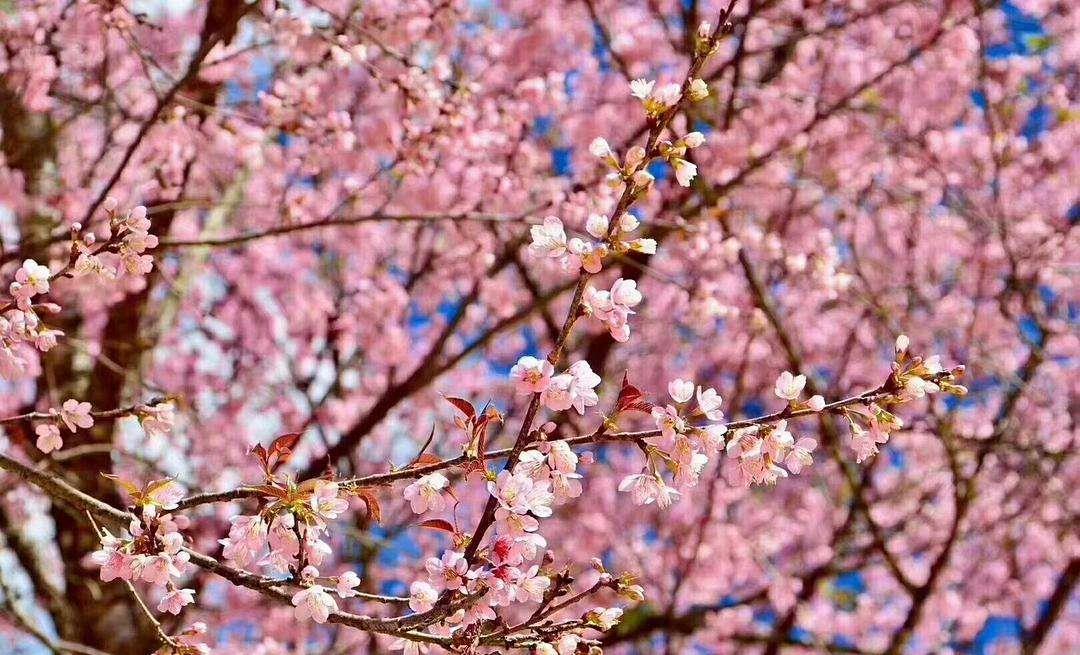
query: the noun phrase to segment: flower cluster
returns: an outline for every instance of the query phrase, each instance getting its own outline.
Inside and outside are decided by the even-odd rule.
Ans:
[[[15,280],[9,285],[9,292],[19,308],[24,311],[31,311],[31,300],[36,295],[48,293],[50,286],[51,273],[48,267],[40,264],[31,259],[26,259],[15,274]]]
[[[348,501],[342,496],[340,486],[333,481],[316,480],[299,487],[290,484],[284,496],[277,502],[269,506],[258,516],[241,515],[232,518],[229,536],[221,541],[224,558],[242,567],[255,563],[273,574],[299,574],[307,565],[320,566],[332,550],[324,538],[327,528],[326,521],[335,519],[348,508]]]
[[[49,413],[55,419],[36,425],[35,432],[37,436],[36,445],[42,452],[46,453],[60,449],[63,445],[60,428],[61,423],[73,433],[79,428],[88,429],[94,425],[94,420],[91,414],[91,404],[87,402],[80,402],[74,399],[67,399],[59,410],[52,408]]]
[[[723,425],[711,424],[699,427],[693,424],[694,420],[703,418],[712,421],[722,421],[724,416],[721,410],[722,399],[714,389],[697,386],[691,381],[676,378],[668,386],[669,395],[675,404],[653,406],[651,413],[661,436],[659,442],[649,444],[646,450],[648,458],[644,472],[625,477],[619,485],[619,491],[629,492],[634,503],[641,505],[655,503],[665,509],[678,499],[681,493],[676,487],[687,488],[697,484],[700,473],[713,455],[723,446],[726,429]],[[659,470],[662,464],[671,472],[675,488],[667,483]],[[696,397],[696,407],[691,411],[688,404]]]
[[[735,431],[727,444],[727,455],[736,461],[739,472],[745,484],[771,484],[791,474],[798,474],[804,468],[812,464],[812,454],[818,444],[813,438],[800,438],[797,442],[788,428],[787,420],[781,420],[775,424],[750,426]]]
[[[620,218],[617,229],[609,235],[609,218],[599,214],[591,214],[586,223],[586,232],[598,241],[591,241],[576,237],[568,239],[562,221],[556,216],[548,216],[541,225],[531,227],[532,242],[530,248],[534,256],[556,259],[566,269],[575,271],[583,269],[587,272],[595,274],[601,271],[604,258],[610,254],[634,251],[652,254],[656,252],[656,241],[648,238],[631,238],[629,234],[638,228],[639,222],[632,214],[625,214]]]
[[[643,297],[634,280],[618,278],[609,290],[599,290],[591,286],[587,287],[584,292],[582,305],[586,314],[602,322],[608,329],[613,339],[620,342],[625,342],[630,338],[629,316],[635,313],[632,309],[642,301]]]
[[[553,589],[555,576],[542,568],[542,562],[537,562],[548,542],[539,533],[540,519],[552,516],[553,507],[577,497],[583,492],[577,470],[579,459],[566,441],[540,442],[536,448],[523,451],[513,469],[489,475],[487,489],[498,504],[495,514],[495,532],[477,566],[471,564],[462,551],[450,549],[438,557],[431,557],[425,562],[426,579],[414,581],[410,587],[409,606],[415,613],[432,610],[442,591],[468,595],[469,602],[446,618],[441,630],[443,634],[451,634],[480,621],[496,619],[496,609],[518,603],[541,603]],[[579,639],[575,634],[563,635],[563,645],[576,647]],[[602,610],[613,626],[622,611]],[[402,642],[397,647],[406,648],[409,644]]]
[[[158,247],[158,238],[149,232],[151,224],[146,207],[139,205],[124,214],[118,212],[118,201],[110,197],[102,204],[109,216],[109,233],[106,241],[100,248],[92,249],[97,237],[92,233],[83,234],[73,245],[80,252],[74,263],[74,274],[80,276],[94,274],[108,279],[125,275],[145,275],[153,269],[153,257],[144,251]]]
[[[180,485],[171,480],[164,480],[150,485],[137,495],[141,509],[139,517],[131,521],[125,535],[117,537],[105,529],[101,535],[101,548],[91,554],[91,560],[101,568],[99,574],[102,581],[107,582],[117,579],[132,581],[142,580],[163,590],[157,606],[159,611],[178,614],[184,606],[194,602],[195,590],[179,587],[178,582],[188,570],[190,555],[184,548],[184,536],[180,531],[188,527],[189,519],[183,515],[160,514],[160,510],[173,510],[184,493]]]
[[[318,623],[325,623],[331,613],[339,610],[334,594],[343,599],[354,597],[359,594],[355,589],[362,581],[354,571],[347,571],[336,577],[327,579],[320,578],[318,569],[309,564],[300,571],[300,583],[303,587],[293,595],[291,601],[295,608],[294,615],[301,620],[310,618]]]
[[[25,375],[30,365],[30,353],[35,349],[45,353],[57,344],[57,339],[64,333],[44,324],[39,313],[58,313],[61,307],[51,302],[33,303],[35,297],[49,292],[52,275],[49,268],[27,258],[15,272],[13,281],[9,286],[11,301],[5,304],[0,301],[0,380],[13,380]]]
[[[893,365],[893,372],[887,385],[896,394],[886,399],[892,404],[899,404],[940,392],[961,395],[967,394],[967,388],[955,382],[964,372],[963,365],[947,371],[941,364],[940,356],[934,355],[925,359],[911,356],[908,351],[910,340],[906,335],[900,335],[895,342],[895,361]],[[848,408],[843,412],[851,428],[851,446],[859,463],[878,453],[879,447],[887,442],[890,434],[903,427],[903,420],[886,408],[886,402],[868,404],[865,410]]]
[[[278,500],[270,504],[259,515],[239,515],[232,518],[228,537],[220,540],[224,558],[239,567],[246,567],[254,563],[274,575],[289,575],[301,588],[292,598],[297,618],[325,622],[338,605],[331,592],[344,599],[357,595],[355,589],[361,581],[354,571],[347,571],[335,577],[320,577],[318,566],[323,564],[331,553],[330,544],[324,539],[328,531],[328,521],[336,520],[349,509],[348,492],[335,481],[319,479],[297,485],[289,481],[276,495]]]
[[[529,393],[540,393],[542,403],[551,411],[563,411],[573,408],[583,415],[587,407],[595,406],[599,400],[595,388],[601,383],[601,378],[593,372],[587,361],[579,361],[570,366],[564,373],[553,376],[554,368],[548,360],[539,360],[531,356],[524,356],[512,367],[510,375],[519,391]]]

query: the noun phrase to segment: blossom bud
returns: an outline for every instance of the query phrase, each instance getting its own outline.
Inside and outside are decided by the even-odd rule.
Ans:
[[[711,23],[707,21],[702,21],[699,25],[697,29],[697,33],[698,37],[703,39],[711,37],[712,28]]]
[[[644,160],[646,153],[645,149],[641,145],[636,145],[628,149],[625,158],[625,166],[632,169],[637,167]]]
[[[632,584],[623,586],[619,589],[619,594],[630,601],[639,602],[643,601],[645,597],[643,588],[639,585]]]
[[[824,398],[820,395],[814,395],[809,399],[807,404],[813,411],[818,412],[823,411],[825,404]]]
[[[105,198],[101,206],[108,212],[115,212],[119,205],[118,201],[115,197],[109,196]]]
[[[700,132],[695,131],[685,135],[682,140],[685,145],[689,148],[695,148],[705,144],[705,136]]]
[[[897,355],[901,354],[907,350],[910,344],[910,339],[906,335],[902,334],[896,338],[895,347],[895,351]]]
[[[614,159],[614,154],[608,142],[602,137],[597,137],[590,143],[589,150],[592,155],[598,158],[606,160]]]
[[[590,565],[596,570],[600,572],[604,572],[605,568],[601,560],[596,557],[590,558]]]
[[[643,188],[647,188],[655,179],[653,175],[646,170],[643,169],[636,172],[633,176],[633,181],[636,186]]]
[[[708,85],[705,81],[699,78],[695,78],[691,82],[688,89],[688,95],[692,101],[697,102],[703,100],[709,96],[710,92]]]
[[[591,214],[588,218],[586,224],[586,229],[589,234],[598,239],[604,239],[607,235],[609,224],[609,220],[607,216],[599,214]]]

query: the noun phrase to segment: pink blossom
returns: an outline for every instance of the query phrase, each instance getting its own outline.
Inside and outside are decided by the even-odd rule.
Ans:
[[[801,374],[797,376],[788,371],[783,371],[777,379],[774,392],[777,397],[791,401],[797,400],[806,384],[806,376]]]
[[[347,500],[338,497],[339,489],[337,482],[319,481],[315,485],[310,502],[313,511],[322,518],[328,520],[333,520],[346,511],[349,505]]]
[[[488,482],[488,490],[499,502],[503,508],[513,513],[520,514],[530,513],[541,518],[552,515],[551,503],[555,500],[548,482],[535,480],[527,474],[503,470],[499,473],[495,482]]]
[[[410,592],[408,604],[413,611],[419,613],[426,612],[432,609],[436,600],[438,599],[438,593],[436,589],[426,582],[422,581],[414,581],[410,587]]]
[[[42,423],[35,427],[35,432],[38,436],[36,442],[37,448],[44,453],[48,453],[54,450],[58,450],[63,446],[63,442],[59,428],[55,423]]]
[[[360,585],[361,580],[355,572],[350,570],[343,573],[338,576],[336,581],[335,590],[341,598],[347,598],[359,595],[355,588]]]
[[[693,382],[677,378],[669,383],[667,387],[669,394],[676,403],[684,403],[689,401],[694,395],[695,386]]]
[[[522,356],[511,369],[510,375],[519,391],[529,393],[537,393],[545,391],[550,384],[554,369],[553,365],[545,359],[541,360],[531,356]]]
[[[461,587],[468,569],[468,563],[461,552],[447,549],[440,558],[430,558],[425,562],[425,567],[431,577],[440,582],[444,589],[454,590]]]
[[[406,487],[404,491],[404,498],[409,501],[413,512],[417,514],[422,514],[430,510],[439,512],[447,506],[447,500],[443,490],[448,487],[449,481],[443,474],[435,472],[421,477]]]
[[[186,588],[187,589],[173,589],[169,591],[162,597],[157,606],[158,611],[177,615],[181,612],[183,607],[194,602],[195,590]]]
[[[311,619],[318,623],[324,623],[328,620],[330,613],[337,611],[338,607],[336,601],[326,588],[319,585],[312,585],[299,591],[292,596],[291,602],[295,608],[294,613],[295,617],[300,620]]]
[[[94,419],[90,414],[92,405],[88,402],[82,402],[72,399],[68,399],[63,404],[59,413],[61,419],[71,432],[75,432],[77,428],[81,428],[88,429],[94,425]]]

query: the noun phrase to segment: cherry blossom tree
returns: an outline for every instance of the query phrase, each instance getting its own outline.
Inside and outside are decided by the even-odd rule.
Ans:
[[[103,655],[134,653],[653,653],[1062,653],[1080,650],[1080,574],[1076,267],[1080,257],[1080,5],[1056,0],[565,0],[275,0],[186,2],[77,0],[0,1],[0,452],[0,651]]]

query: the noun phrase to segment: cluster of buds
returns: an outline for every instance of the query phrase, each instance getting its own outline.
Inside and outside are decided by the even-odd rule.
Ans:
[[[684,187],[689,187],[697,172],[696,165],[684,159],[687,150],[701,146],[706,142],[703,134],[695,131],[687,134],[673,143],[662,141],[657,145],[661,154],[673,168],[677,182]]]
[[[602,137],[597,137],[590,144],[589,149],[591,154],[599,159],[607,166],[613,169],[605,178],[607,185],[612,188],[618,188],[624,184],[630,185],[634,189],[635,195],[640,195],[649,189],[655,178],[647,169],[647,154],[645,148],[639,145],[632,146],[627,151],[621,164],[617,155],[606,140]]]
[[[194,602],[194,589],[180,587],[177,582],[188,571],[190,555],[184,548],[184,538],[181,532],[189,523],[187,517],[159,512],[174,509],[185,492],[175,481],[167,479],[150,483],[142,489],[123,481],[118,482],[130,493],[139,511],[138,517],[132,520],[124,535],[115,536],[105,529],[100,536],[101,548],[90,555],[90,559],[99,566],[101,580],[107,582],[117,579],[132,581],[142,580],[163,590],[157,606],[159,611],[178,614],[184,606]]]
[[[928,394],[943,392],[959,396],[967,394],[967,388],[955,382],[965,373],[965,367],[961,365],[948,370],[944,369],[939,356],[935,355],[924,359],[917,356],[911,356],[908,351],[910,340],[906,335],[901,335],[895,340],[895,359],[890,383],[902,390],[901,395],[903,399],[920,398]]]

